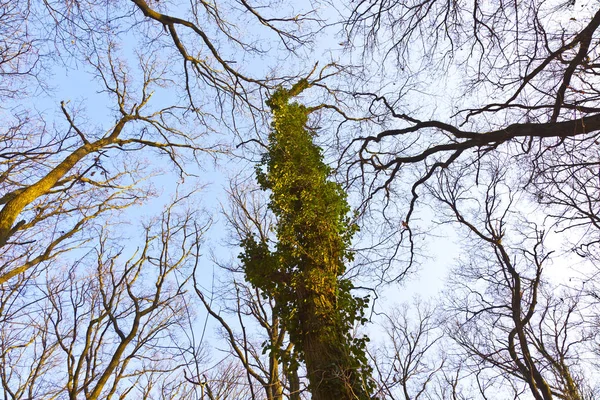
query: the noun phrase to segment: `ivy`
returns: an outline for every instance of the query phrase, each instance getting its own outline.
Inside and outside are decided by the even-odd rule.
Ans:
[[[352,260],[352,253],[349,249],[352,237],[359,228],[349,219],[350,210],[346,194],[340,185],[330,180],[331,168],[324,163],[322,151],[314,142],[315,133],[307,127],[310,110],[303,105],[289,100],[310,86],[307,80],[301,80],[290,89],[279,88],[267,102],[273,114],[272,128],[269,137],[268,149],[256,169],[257,180],[262,189],[270,192],[269,208],[277,218],[276,244],[272,250],[268,244],[250,236],[242,242],[243,251],[240,257],[248,281],[263,291],[264,295],[275,300],[275,312],[282,320],[300,360],[305,362],[314,399],[323,398],[318,395],[319,391],[328,393],[328,398],[369,398],[371,369],[368,365],[365,348],[368,337],[354,338],[351,333],[355,323],[365,323],[364,312],[369,299],[351,295],[353,284],[343,277],[346,263]]]

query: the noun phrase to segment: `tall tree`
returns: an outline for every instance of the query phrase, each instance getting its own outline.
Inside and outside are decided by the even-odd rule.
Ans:
[[[269,136],[268,150],[257,170],[258,180],[263,189],[271,191],[269,207],[277,219],[275,248],[271,250],[267,241],[252,236],[243,241],[244,253],[240,256],[244,265],[247,279],[275,300],[274,312],[281,318],[300,357],[305,363],[313,399],[368,399],[371,386],[369,379],[370,371],[364,350],[366,339],[352,337],[352,328],[356,322],[364,322],[363,311],[368,299],[352,296],[352,282],[343,278],[345,263],[353,259],[348,245],[357,228],[348,217],[350,210],[342,187],[329,179],[331,170],[323,161],[321,150],[313,141],[314,133],[307,127],[308,117],[312,109],[289,100],[311,85],[304,79],[295,84],[290,90],[279,88],[267,102],[273,113],[272,131]]]

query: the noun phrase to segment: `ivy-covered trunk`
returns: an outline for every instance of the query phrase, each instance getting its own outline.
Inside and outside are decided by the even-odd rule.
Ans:
[[[272,130],[269,137],[269,148],[257,170],[258,181],[263,189],[271,191],[269,207],[277,218],[276,244],[257,242],[256,237],[249,237],[243,242],[244,252],[241,257],[249,281],[275,300],[275,311],[285,325],[300,360],[305,362],[313,400],[369,399],[370,386],[369,379],[370,371],[364,351],[366,338],[353,338],[350,331],[356,322],[364,322],[363,313],[367,299],[351,296],[351,282],[341,278],[345,270],[345,263],[353,259],[348,247],[356,227],[347,216],[350,212],[345,193],[339,185],[329,180],[330,168],[324,163],[320,148],[313,143],[314,133],[307,129],[309,109],[295,102],[288,101],[310,85],[304,79],[288,90],[279,88],[266,103],[271,107],[273,118]],[[292,364],[298,360],[283,360]]]

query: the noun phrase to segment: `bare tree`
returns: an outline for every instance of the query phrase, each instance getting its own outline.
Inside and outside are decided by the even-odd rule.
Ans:
[[[520,184],[524,191],[543,200],[552,209],[545,212],[572,226],[593,226],[596,201],[584,188],[590,185],[597,160],[590,152],[596,142],[600,124],[596,79],[598,55],[597,39],[600,22],[600,11],[594,2],[548,1],[531,1],[507,3],[380,0],[373,2],[359,2],[350,6],[346,26],[350,50],[362,49],[365,56],[382,60],[371,64],[381,78],[381,91],[368,89],[349,91],[355,98],[364,99],[363,107],[379,124],[367,129],[369,133],[348,138],[346,149],[349,179],[363,183],[365,199],[377,199],[381,195],[390,209],[390,215],[399,212],[405,232],[401,239],[415,252],[413,232],[419,225],[411,222],[419,198],[425,191],[423,185],[433,179],[438,171],[449,168],[462,169],[457,178],[476,179],[480,167],[497,153],[513,155],[509,167],[517,165],[524,178]],[[411,193],[397,212],[393,198],[406,191]]]
[[[465,230],[471,242],[461,262],[453,272],[451,303],[445,307],[453,310],[455,325],[448,325],[449,334],[463,349],[469,361],[468,366],[479,373],[477,377],[482,396],[489,396],[499,387],[513,387],[515,397],[524,389],[515,382],[522,382],[534,398],[548,400],[555,398],[580,400],[586,398],[586,383],[584,378],[586,346],[595,338],[585,321],[585,307],[577,293],[566,289],[554,295],[557,286],[544,279],[543,272],[552,260],[552,252],[546,251],[545,234],[532,222],[520,217],[522,211],[515,210],[516,196],[507,177],[495,168],[482,173],[482,180],[488,182],[481,191],[481,199],[477,188],[466,186],[447,173],[438,174],[439,183],[433,190],[434,196],[451,210],[452,216]],[[554,257],[555,262],[565,261]]]
[[[250,398],[263,398],[274,400],[286,398],[299,400],[306,384],[299,374],[299,361],[281,319],[274,312],[275,300],[245,281],[243,269],[235,264],[230,266],[219,265],[226,275],[222,284],[208,289],[196,282],[196,292],[208,312],[218,323],[222,336],[229,346],[229,355],[236,358],[245,372],[246,385],[250,393]],[[252,232],[265,240],[271,240],[273,217],[266,207],[265,199],[261,197],[256,187],[251,186],[246,187],[241,181],[231,182],[229,193],[230,197],[230,208],[224,211],[232,233],[232,247],[238,243]],[[264,396],[258,391],[264,391]]]
[[[95,249],[70,265],[61,268],[55,260],[54,267],[64,270],[41,285],[14,286],[43,293],[32,298],[21,293],[6,304],[2,326],[2,369],[7,372],[2,379],[4,393],[12,399],[63,397],[94,399],[103,398],[155,398],[160,395],[180,393],[181,399],[194,394],[194,388],[183,379],[181,372],[186,363],[182,355],[184,333],[192,329],[185,315],[186,303],[183,298],[205,228],[195,214],[177,210],[176,203],[165,210],[165,214],[144,229],[145,241],[129,258],[124,255],[130,250],[118,245],[112,232],[101,231],[99,243]]]
[[[145,148],[152,148],[166,155],[181,168],[179,150],[202,151],[197,142],[199,135],[182,131],[170,125],[169,121],[182,111],[176,106],[154,109],[148,105],[154,89],[164,78],[152,55],[140,59],[140,67],[144,75],[138,97],[129,91],[130,80],[124,64],[110,53],[106,56],[98,55],[93,61],[98,77],[117,104],[119,116],[115,124],[103,131],[97,132],[79,124],[76,116],[65,102],[60,105],[68,126],[63,126],[54,134],[46,132],[45,128],[25,117],[19,117],[5,135],[5,146],[2,150],[3,169],[2,184],[4,191],[1,200],[3,207],[0,211],[0,242],[3,252],[3,264],[0,276],[1,284],[33,267],[86,241],[86,236],[77,236],[90,222],[107,211],[118,210],[143,201],[151,192],[137,185],[147,174],[139,160],[132,159],[125,154]],[[132,125],[140,123],[139,132]]]
[[[242,379],[251,399],[265,398],[269,400],[280,400],[284,398],[299,399],[301,388],[298,373],[299,366],[294,351],[294,346],[289,342],[287,334],[278,317],[273,314],[273,300],[264,299],[259,291],[247,284],[238,282],[229,282],[229,286],[233,286],[235,295],[226,295],[228,291],[223,288],[212,288],[219,293],[220,301],[215,301],[216,293],[206,294],[196,286],[197,293],[209,314],[218,322],[220,334],[228,344],[229,350],[225,357],[235,357],[244,371]]]
[[[415,300],[412,304],[405,304],[381,315],[383,318],[382,327],[385,333],[380,345],[370,352],[371,358],[379,388],[376,396],[381,398],[411,400],[424,399],[430,398],[436,378],[440,375],[446,361],[438,346],[443,336],[443,331],[438,323],[434,307],[419,300]]]

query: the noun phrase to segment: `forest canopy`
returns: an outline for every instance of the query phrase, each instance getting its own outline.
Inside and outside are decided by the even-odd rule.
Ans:
[[[600,398],[600,15],[600,6],[593,0],[462,1],[380,0],[291,2],[264,0],[0,1],[0,385],[5,399],[482,399],[591,400]]]

